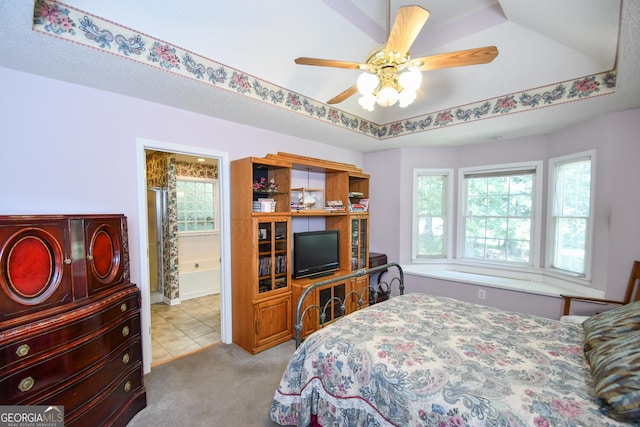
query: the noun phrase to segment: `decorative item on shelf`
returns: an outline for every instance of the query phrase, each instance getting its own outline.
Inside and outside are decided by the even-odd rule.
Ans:
[[[330,212],[342,212],[346,211],[346,209],[343,204],[342,200],[330,200],[328,201],[327,202],[327,206],[325,207],[325,211]]]
[[[305,208],[306,209],[312,209],[315,205],[317,202],[316,198],[313,195],[309,194],[302,194],[304,195],[299,198],[300,205],[301,203]]]
[[[259,180],[255,180],[253,187],[254,192],[268,192],[270,193],[278,191],[278,185],[273,177],[267,183],[267,179],[265,177],[261,177]]]
[[[324,190],[315,188],[291,188],[291,211],[309,210],[316,209],[321,210],[324,203]]]

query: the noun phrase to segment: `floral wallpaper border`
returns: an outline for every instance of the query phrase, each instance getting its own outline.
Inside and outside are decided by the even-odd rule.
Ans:
[[[36,0],[33,19],[34,30],[144,64],[224,90],[338,126],[381,140],[491,118],[572,102],[615,93],[616,79],[616,69],[609,71],[497,97],[400,121],[383,124],[377,124],[286,89],[215,61],[120,25],[52,0]]]

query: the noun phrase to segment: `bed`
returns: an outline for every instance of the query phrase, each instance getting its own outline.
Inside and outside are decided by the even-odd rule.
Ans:
[[[270,414],[271,420],[281,425],[370,426],[601,426],[639,425],[640,368],[640,304],[624,306],[619,315],[604,313],[587,325],[578,325],[425,294],[407,294],[398,296],[347,315],[307,337],[292,355],[275,393]]]

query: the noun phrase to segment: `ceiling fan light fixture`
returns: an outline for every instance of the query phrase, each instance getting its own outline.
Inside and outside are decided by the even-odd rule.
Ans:
[[[357,82],[357,86],[358,90],[362,95],[366,96],[372,94],[373,92],[379,84],[379,79],[377,75],[368,72],[364,72],[358,77]]]
[[[370,93],[359,98],[358,102],[365,110],[369,111],[373,111],[375,106],[376,101],[376,97],[371,93]]]
[[[415,90],[404,89],[399,93],[398,97],[399,107],[404,108],[411,104],[416,98],[417,95]]]
[[[394,88],[390,86],[385,86],[378,92],[376,101],[380,106],[387,107],[394,105],[398,101],[399,95],[398,91]]]
[[[418,90],[422,81],[422,72],[415,70],[413,71],[405,71],[400,74],[398,78],[398,82],[405,90],[409,90],[414,92]]]

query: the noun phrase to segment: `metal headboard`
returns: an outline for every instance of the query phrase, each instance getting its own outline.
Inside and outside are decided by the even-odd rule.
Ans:
[[[364,305],[363,296],[367,292],[367,302],[369,295],[373,295],[373,300],[377,301],[379,292],[378,289],[390,296],[394,284],[398,284],[399,295],[404,295],[404,280],[403,271],[400,265],[396,263],[386,264],[367,269],[360,269],[346,275],[335,277],[331,277],[325,280],[314,283],[305,289],[298,300],[296,310],[296,320],[294,327],[296,334],[296,348],[300,345],[304,317],[310,309],[316,309],[320,314],[320,327],[323,326],[326,320],[326,311],[328,307],[334,308],[332,302],[338,302],[342,315],[345,315],[346,307],[346,302],[352,297],[357,297],[358,310]],[[308,295],[316,289],[327,285],[333,283],[357,277],[374,274],[380,272],[380,279],[382,279],[382,274],[387,273],[391,276],[387,281],[380,281],[361,290],[353,290],[346,294],[343,300],[335,296],[326,302],[322,308],[317,304],[309,305],[303,310],[304,301]],[[387,270],[391,267],[397,268],[397,275],[392,275],[392,272]]]

